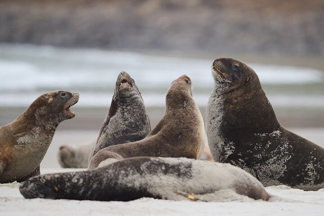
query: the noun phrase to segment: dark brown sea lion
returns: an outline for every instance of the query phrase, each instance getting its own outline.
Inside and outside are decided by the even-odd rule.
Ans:
[[[116,85],[108,114],[102,126],[96,143],[90,143],[87,145],[74,146],[68,145],[62,145],[59,150],[58,155],[58,160],[61,166],[65,168],[88,168],[88,160],[101,149],[114,145],[136,141],[140,140],[146,137],[151,130],[150,121],[146,111],[143,99],[139,90],[134,81],[127,72],[121,72],[117,78]]]
[[[191,81],[189,77],[184,75],[173,81],[166,95],[166,110],[164,115],[155,128],[144,139],[139,141],[111,146],[103,149],[93,156],[90,163],[89,170],[98,167],[100,163],[107,159],[111,158],[119,160],[125,158],[141,156],[160,157],[185,157],[198,159],[204,146],[204,137],[205,135],[203,119],[199,109],[192,96],[191,87]]]
[[[23,183],[20,187],[21,194],[26,198],[68,199],[83,200],[118,201],[127,201],[145,197],[151,197],[159,199],[178,200],[191,200],[218,201],[220,196],[226,192],[228,194],[238,194],[250,197],[250,198],[268,200],[270,196],[259,181],[249,174],[241,169],[227,164],[209,162],[184,158],[159,158],[140,157],[125,159],[97,169],[77,172],[49,174],[34,177]],[[239,195],[234,195],[235,199]]]
[[[228,58],[221,58],[214,61],[212,67],[212,72],[215,82],[215,86],[208,102],[206,118],[206,129],[210,148],[215,161],[229,163],[240,167],[249,172],[262,182],[265,186],[283,184],[293,187],[308,190],[315,190],[324,187],[324,149],[317,145],[287,130],[281,126],[277,120],[275,113],[262,88],[257,75],[250,67],[240,61]]]
[[[51,142],[56,129],[60,122],[72,118],[76,115],[69,108],[77,103],[79,98],[79,94],[65,91],[56,91],[52,92],[46,93],[37,98],[26,110],[11,123],[0,127],[0,183],[12,182],[15,181],[22,181],[30,177],[40,173],[40,164]]]

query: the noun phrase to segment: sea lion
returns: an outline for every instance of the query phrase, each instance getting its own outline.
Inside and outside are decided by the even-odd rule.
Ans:
[[[20,193],[26,198],[68,199],[83,200],[118,201],[128,201],[144,197],[150,197],[159,199],[178,200],[190,200],[215,201],[220,194],[226,192],[234,193],[247,196],[253,199],[259,199],[268,200],[270,196],[266,191],[261,183],[250,174],[241,169],[228,164],[224,164],[184,158],[160,158],[138,157],[125,159],[97,169],[76,172],[49,174],[34,177],[23,183],[20,187]]]
[[[69,108],[78,102],[79,94],[65,91],[55,91],[46,93],[37,98],[26,110],[11,123],[0,127],[0,183],[4,183],[16,181],[22,181],[32,176],[39,174],[40,172],[39,166],[51,142],[56,129],[60,122],[74,117],[75,115]]]
[[[62,168],[87,168],[89,164],[89,160],[95,146],[96,142],[94,140],[94,142],[82,144],[74,145],[61,145],[58,152],[57,156],[58,162]]]
[[[120,159],[125,158],[141,156],[162,157],[185,157],[198,159],[203,148],[205,135],[203,119],[199,109],[192,96],[191,87],[191,81],[189,77],[185,75],[182,75],[171,84],[166,96],[166,110],[164,115],[160,121],[152,131],[143,139],[139,141],[111,146],[103,149],[93,156],[90,162],[89,169],[92,169],[98,167],[100,163],[109,158],[120,160]]]
[[[252,174],[266,186],[284,184],[289,186],[306,190],[315,190],[324,187],[324,149],[317,145],[287,130],[281,126],[277,120],[275,113],[262,88],[257,75],[249,66],[237,60],[229,58],[221,58],[215,60],[212,65],[212,74],[214,78],[215,84],[214,88],[208,103],[206,117],[206,128],[209,144],[214,160],[218,162],[230,163],[240,167]]]
[[[146,111],[143,99],[139,90],[134,81],[127,72],[121,72],[117,79],[113,97],[111,103],[108,114],[103,123],[101,128],[95,145],[89,143],[89,146],[83,145],[79,147],[65,145],[60,147],[58,154],[58,160],[62,167],[69,168],[84,168],[88,167],[88,159],[99,151],[99,150],[113,145],[126,143],[140,140],[146,137],[151,130],[150,121]]]

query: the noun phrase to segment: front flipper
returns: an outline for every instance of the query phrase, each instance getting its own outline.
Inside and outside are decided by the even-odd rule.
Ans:
[[[197,201],[208,202],[206,201],[201,199],[190,193],[188,193],[181,191],[176,191],[176,194],[178,194],[184,197],[189,200],[193,201]]]

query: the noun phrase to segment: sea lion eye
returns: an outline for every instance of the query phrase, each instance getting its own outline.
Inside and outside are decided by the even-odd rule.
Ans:
[[[232,70],[233,68],[233,71],[239,71],[239,67],[240,68],[238,64],[233,64],[232,68],[233,66]]]
[[[63,99],[64,98],[66,97],[66,93],[65,92],[61,92],[60,95]]]
[[[186,79],[186,83],[189,85],[191,85],[191,81],[188,79]]]

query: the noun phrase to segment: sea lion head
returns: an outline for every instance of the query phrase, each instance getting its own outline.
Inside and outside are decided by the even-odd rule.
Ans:
[[[181,108],[185,108],[188,104],[188,103],[193,102],[192,93],[192,83],[190,78],[186,75],[182,75],[177,79],[172,82],[166,96],[166,101],[167,109],[172,109],[177,107]]]
[[[128,73],[124,71],[119,74],[119,75],[116,82],[116,86],[114,94],[114,98],[117,99],[122,99],[131,97],[135,95],[140,96],[141,98],[141,94],[135,83],[134,79],[132,79]]]
[[[57,155],[58,157],[58,161],[61,166],[61,167],[66,168],[74,167],[77,165],[73,163],[74,161],[76,156],[75,151],[72,146],[64,145],[59,148],[59,154]]]
[[[215,80],[215,84],[220,88],[217,89],[222,89],[225,93],[234,91],[242,86],[247,86],[243,88],[246,90],[255,89],[256,84],[260,88],[260,83],[258,78],[254,70],[242,62],[231,58],[219,58],[214,61],[212,65],[212,74]]]
[[[74,118],[75,114],[70,110],[70,107],[77,103],[79,98],[79,94],[61,90],[59,91],[49,92],[42,95],[35,100],[28,109],[30,115],[35,115],[36,119],[39,123],[47,123],[52,122],[57,125],[64,120]]]

